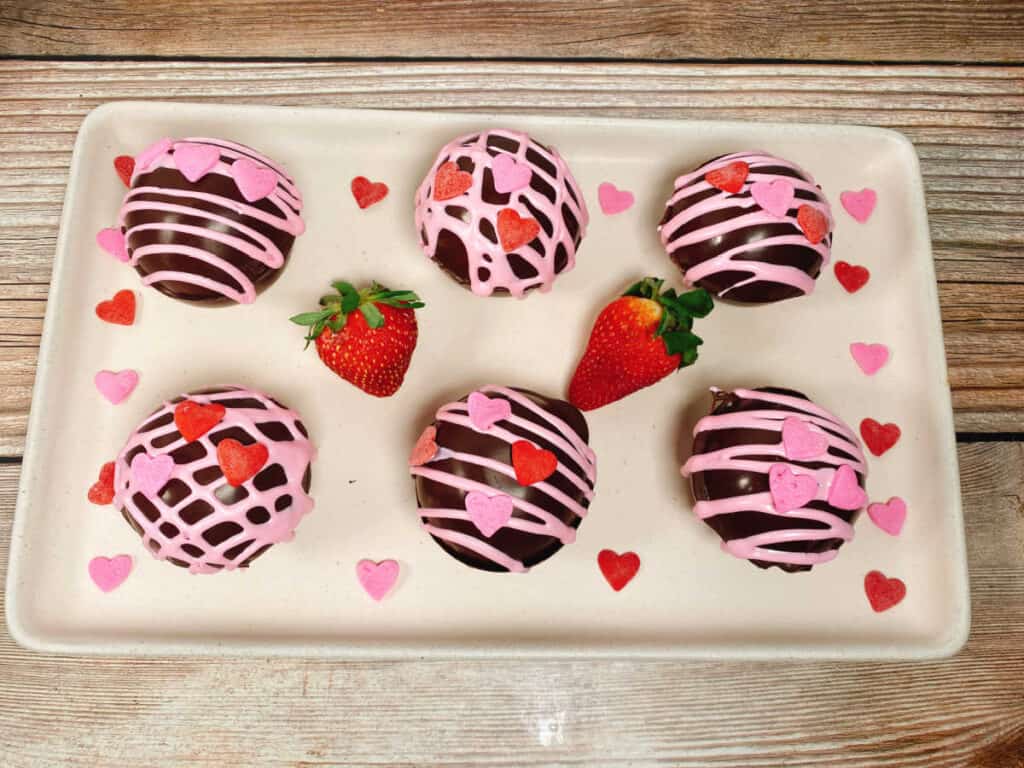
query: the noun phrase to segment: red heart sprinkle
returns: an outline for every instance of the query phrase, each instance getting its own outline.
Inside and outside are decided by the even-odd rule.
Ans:
[[[106,505],[112,502],[115,494],[114,483],[115,466],[114,462],[106,462],[102,466],[99,472],[98,481],[91,486],[88,492],[87,497],[91,503],[99,505]]]
[[[113,162],[115,171],[126,187],[130,186],[132,176],[135,166],[135,161],[133,157],[128,155],[122,155],[115,158]]]
[[[520,440],[513,443],[511,450],[512,464],[515,471],[517,481],[523,486],[529,486],[547,479],[555,472],[558,464],[557,456],[551,451],[538,448],[528,441]]]
[[[200,438],[220,422],[224,418],[226,411],[224,406],[216,403],[210,404],[202,404],[187,399],[175,406],[174,417],[175,424],[181,434],[188,442],[192,442]]]
[[[450,161],[442,164],[436,172],[434,181],[433,198],[437,201],[444,201],[461,195],[473,185],[473,178],[470,173],[460,170],[455,162]]]
[[[881,424],[872,418],[864,418],[860,425],[860,433],[872,454],[879,457],[894,446],[901,436],[901,429],[894,423]]]
[[[382,182],[372,182],[367,178],[363,176],[355,176],[351,182],[351,191],[360,209],[364,209],[384,199],[387,195],[389,190],[386,184]]]
[[[800,227],[811,244],[817,244],[828,234],[828,222],[825,216],[817,209],[810,205],[805,203],[798,207],[797,220]]]
[[[120,290],[109,300],[102,301],[95,306],[95,314],[102,320],[109,323],[129,326],[134,323],[136,310],[136,301],[134,293],[130,290]]]
[[[906,584],[898,578],[887,578],[882,572],[875,570],[866,574],[864,581],[864,589],[872,608],[876,612],[882,612],[900,603],[906,595]]]
[[[870,277],[870,273],[868,269],[862,266],[856,265],[852,265],[844,261],[838,261],[833,268],[837,279],[846,291],[852,294],[856,292],[866,284]]]
[[[218,462],[228,484],[236,487],[241,485],[254,476],[266,463],[269,457],[269,452],[267,446],[261,443],[245,446],[235,439],[228,438],[221,441],[217,446],[217,454]]]
[[[499,211],[497,218],[497,228],[502,247],[507,252],[513,251],[536,238],[540,230],[540,225],[534,218],[522,218],[514,209],[506,208]]]
[[[723,191],[734,194],[740,192],[749,174],[749,165],[743,161],[734,161],[723,167],[708,171],[704,178],[709,184]]]
[[[621,591],[634,577],[640,566],[640,558],[635,552],[627,552],[620,555],[611,549],[604,549],[598,555],[598,565],[606,580],[615,591]]]

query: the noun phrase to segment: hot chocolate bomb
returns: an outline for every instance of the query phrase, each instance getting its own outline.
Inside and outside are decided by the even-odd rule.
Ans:
[[[289,175],[270,159],[243,145],[216,139],[196,138],[180,140],[164,139],[145,150],[135,160],[131,183],[120,212],[120,222],[130,263],[148,284],[174,299],[205,304],[252,303],[258,293],[274,282],[284,267],[295,238],[304,231],[301,195]]]
[[[274,544],[291,540],[297,525],[314,505],[308,493],[315,450],[298,415],[263,393],[235,387],[226,387],[185,394],[162,404],[129,437],[115,463],[114,504],[154,556],[195,573],[212,573],[246,567]]]
[[[587,444],[589,433],[582,412],[566,402],[521,389],[487,386],[438,409],[434,423],[422,433],[410,460],[423,528],[452,556],[471,567],[488,571],[522,572],[544,560],[575,539],[575,532],[593,499],[596,476],[595,455]]]
[[[658,230],[667,254],[683,272],[686,283],[704,288],[721,299],[742,303],[768,303],[811,293],[822,267],[828,263],[832,238],[832,215],[827,199],[809,174],[791,162],[764,152],[743,152],[717,157],[678,178]]]
[[[691,479],[696,514],[723,538],[723,550],[763,568],[776,566],[786,571],[804,571],[835,558],[840,545],[854,537],[853,524],[866,500],[863,490],[867,470],[862,448],[856,436],[845,423],[798,392],[775,388],[762,388],[751,390],[713,391],[712,411],[695,426],[692,453],[681,472]]]
[[[583,195],[563,158],[552,148],[544,146],[525,133],[507,130],[493,130],[460,136],[442,148],[415,196],[415,222],[423,251],[449,275],[479,296],[510,294],[519,297],[534,289],[549,290],[558,275],[573,268],[575,257],[589,220]]]

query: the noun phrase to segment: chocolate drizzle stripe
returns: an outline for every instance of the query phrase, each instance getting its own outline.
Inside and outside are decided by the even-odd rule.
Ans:
[[[554,533],[546,523],[538,522],[526,518],[513,516],[503,527],[537,535],[554,537],[565,543],[575,542],[575,530],[569,527],[564,539]],[[419,510],[421,517],[427,518],[460,520],[472,523],[469,513],[465,510],[442,508],[428,508],[424,507]]]
[[[284,254],[271,240],[255,230],[211,214],[208,218],[229,227],[233,227],[240,233],[246,235],[249,239],[242,238],[223,231],[207,227],[179,224],[175,225],[174,231],[216,241],[228,245],[273,268],[280,268],[284,263]],[[163,231],[168,228],[165,224],[158,222],[134,225],[126,229],[125,236],[145,231]],[[168,212],[191,213],[198,213],[197,209],[192,209],[182,206],[168,206]],[[253,250],[253,242],[262,247],[262,252]]]
[[[523,573],[529,570],[522,562],[513,558],[482,540],[470,535],[434,526],[424,522],[421,527],[434,537],[463,547],[479,554],[511,572]]]
[[[585,460],[579,464],[587,470],[587,476],[592,482],[596,477],[596,456],[583,437],[576,432],[571,426],[554,414],[542,408],[529,398],[508,387],[484,386],[479,391],[485,394],[496,394],[504,397],[530,411],[563,434],[572,442],[576,450]]]

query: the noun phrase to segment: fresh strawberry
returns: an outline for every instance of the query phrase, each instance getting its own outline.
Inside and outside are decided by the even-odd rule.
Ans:
[[[392,291],[376,283],[360,291],[347,282],[337,282],[332,285],[338,293],[324,296],[320,299],[321,310],[295,315],[290,321],[309,328],[307,343],[314,341],[320,358],[332,371],[369,394],[380,397],[390,396],[399,389],[410,363],[417,339],[417,325],[414,310],[425,306],[412,291]]]
[[[713,308],[711,296],[702,288],[679,295],[673,290],[660,291],[664,280],[648,277],[635,284],[604,308],[595,321],[586,349],[569,385],[569,400],[581,410],[593,410],[655,383],[676,370],[695,362],[702,339],[691,332],[693,319],[705,317]]]

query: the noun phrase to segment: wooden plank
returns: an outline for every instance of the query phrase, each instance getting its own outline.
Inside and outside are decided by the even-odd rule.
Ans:
[[[701,0],[651,3],[640,0],[547,0],[541,4],[514,0],[421,0],[411,3],[365,0],[288,2],[287,7],[265,0],[179,0],[173,4],[122,0],[100,3],[84,0],[8,0],[0,17],[0,49],[12,55],[295,57],[518,58],[541,59],[580,58],[706,60],[775,59],[791,60],[1020,62],[1024,7],[1014,0],[977,2],[860,0],[777,1],[768,5],[756,0],[709,4]]]
[[[78,126],[88,109],[112,99],[176,99],[192,101],[616,116],[865,123],[901,130],[913,140],[920,155],[928,202],[958,429],[964,431],[1024,431],[1024,223],[1019,201],[1024,197],[1024,67],[890,67],[765,65],[427,64],[340,64],[104,63],[0,62],[0,138],[6,150],[0,154],[0,367],[0,456],[21,453],[37,342],[71,149]]]
[[[923,663],[632,663],[623,661],[342,663],[333,661],[40,656],[16,647],[4,630],[0,635],[0,744],[5,766],[65,765],[106,766],[131,758],[135,765],[209,767],[253,765],[282,766],[540,766],[778,766],[880,768],[887,766],[1019,768],[1024,752],[1024,561],[1024,477],[1005,468],[1024,466],[1024,443],[982,443],[960,446],[974,615],[973,633],[964,651],[952,660]],[[0,571],[4,573],[18,466],[0,465]]]

